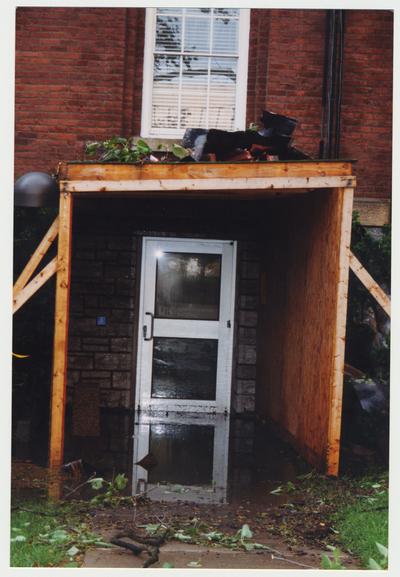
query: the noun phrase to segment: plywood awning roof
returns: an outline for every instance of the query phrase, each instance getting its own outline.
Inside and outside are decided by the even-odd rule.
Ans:
[[[247,198],[273,196],[316,189],[355,187],[355,177],[352,173],[352,161],[283,161],[277,162],[200,163],[162,163],[130,164],[86,162],[68,162],[60,163],[58,172],[61,192],[99,196],[115,195],[124,196],[173,196],[202,197]]]

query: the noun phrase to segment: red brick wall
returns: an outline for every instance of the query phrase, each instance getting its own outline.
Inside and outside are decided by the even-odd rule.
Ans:
[[[102,8],[18,8],[17,13],[16,78],[16,146],[15,169],[17,176],[29,170],[52,170],[59,160],[81,159],[84,141],[119,134],[140,134],[141,101],[144,29],[144,9]],[[318,156],[321,133],[326,14],[325,10],[273,10],[253,9],[251,15],[247,108],[247,122],[257,121],[263,108],[293,116],[299,120],[294,143],[311,155]],[[346,11],[343,97],[342,110],[341,157],[357,159],[358,196],[390,197],[391,179],[392,12],[386,11]]]
[[[253,38],[256,34],[253,28],[250,46],[250,57],[249,80],[253,79],[254,73],[251,67],[257,66],[258,83],[262,86],[262,94],[258,94],[257,103],[257,113],[264,108],[296,118],[299,122],[295,135],[295,141],[298,146],[311,155],[318,156],[322,107],[322,88],[324,53],[325,12],[321,10],[254,10],[253,20],[257,24],[257,41]],[[268,38],[268,46],[264,45],[264,37]],[[263,54],[260,53],[260,44],[264,47]],[[253,110],[248,110],[249,114],[254,114]],[[258,58],[253,57],[256,50]],[[258,17],[260,13],[264,13],[263,17]],[[270,19],[267,27],[266,19]]]
[[[15,171],[17,176],[29,170],[50,170],[61,160],[81,158],[84,140],[108,137],[114,134],[131,133],[139,124],[140,106],[136,103],[142,99],[134,97],[135,91],[141,90],[142,58],[144,27],[144,9],[86,8],[19,8],[17,12],[16,53],[16,142]],[[135,18],[138,25],[133,27],[132,22]]]
[[[391,162],[392,116],[391,112],[392,92],[392,74],[393,16],[390,11],[351,10],[346,12],[345,23],[345,41],[343,90],[340,153],[343,158],[357,158],[356,170],[358,181],[357,196],[386,197],[390,196],[391,184]]]

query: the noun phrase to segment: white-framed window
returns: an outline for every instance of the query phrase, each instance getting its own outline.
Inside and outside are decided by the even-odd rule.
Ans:
[[[217,128],[227,130],[241,130],[245,128],[250,10],[234,8],[147,8],[146,21],[141,136],[146,137],[176,138],[182,136],[186,128]]]

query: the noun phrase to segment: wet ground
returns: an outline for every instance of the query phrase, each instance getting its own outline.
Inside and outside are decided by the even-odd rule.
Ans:
[[[191,503],[185,490],[185,460],[181,460],[177,486],[173,502],[153,500],[139,496],[125,503],[116,499],[112,507],[85,506],[91,529],[109,540],[119,533],[132,530],[146,536],[145,526],[150,524],[170,528],[174,531],[191,531],[194,523],[208,532],[216,531],[228,535],[234,535],[246,524],[251,528],[254,540],[270,548],[262,551],[231,551],[218,547],[218,543],[206,546],[201,541],[182,544],[172,538],[161,549],[162,553],[158,566],[165,562],[184,567],[189,563],[198,561],[203,567],[293,568],[320,567],[321,555],[327,552],[327,545],[334,546],[338,544],[331,518],[336,509],[352,490],[352,480],[348,478],[325,479],[315,474],[294,451],[263,426],[246,420],[231,429],[230,450],[225,502],[217,504],[203,499]],[[13,501],[46,497],[47,470],[33,463],[15,462],[13,466]],[[126,567],[142,566],[143,555],[136,558],[129,551],[94,550],[86,553],[83,566]],[[215,444],[208,443],[209,451],[196,450],[199,428],[193,436],[184,427],[183,432],[192,456],[191,467],[199,467],[196,473],[189,469],[187,479],[204,479],[215,472],[215,467],[210,467],[210,455],[216,459]],[[63,476],[64,498],[89,500],[96,494],[86,482],[85,472],[83,470]],[[165,440],[162,435],[154,435],[156,454],[162,463],[177,450],[176,428],[170,439]],[[358,568],[358,562],[347,555],[343,560],[347,568]],[[174,481],[174,472],[170,461],[164,469]],[[347,458],[347,471],[351,470],[351,459]],[[361,453],[360,462],[365,463],[366,455]],[[352,463],[357,470],[357,459]],[[162,479],[162,468],[158,478]]]

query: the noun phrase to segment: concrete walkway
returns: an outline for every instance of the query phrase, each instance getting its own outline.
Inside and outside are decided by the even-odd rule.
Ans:
[[[184,568],[193,567],[195,562],[199,568],[238,569],[304,569],[309,568],[320,569],[320,556],[311,552],[305,557],[292,556],[289,552],[285,552],[285,559],[273,555],[268,551],[262,550],[249,552],[243,551],[236,551],[223,548],[208,548],[201,546],[176,542],[168,542],[160,548],[160,561],[150,567],[155,568],[162,568],[164,563],[170,563],[175,568]],[[98,548],[87,550],[82,567],[91,568],[140,568],[147,557],[146,553],[136,556],[126,550],[119,548]]]

